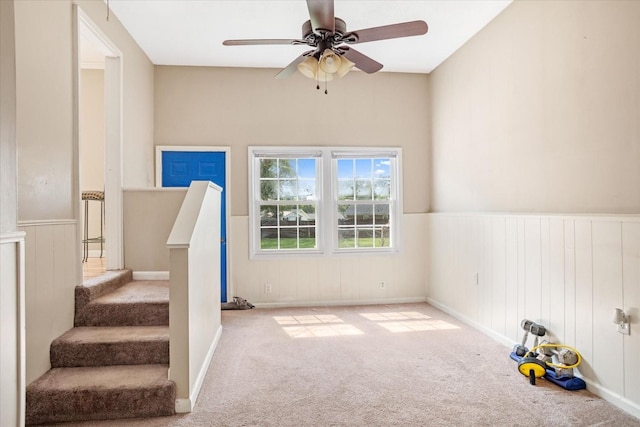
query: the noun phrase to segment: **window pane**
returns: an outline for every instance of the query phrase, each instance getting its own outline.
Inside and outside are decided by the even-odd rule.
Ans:
[[[277,181],[273,180],[260,180],[260,192],[261,200],[277,200],[278,191],[277,188]]]
[[[280,228],[280,249],[293,249],[297,248],[297,228],[290,227]]]
[[[346,230],[342,228],[338,230],[338,248],[355,248],[355,229],[350,228]]]
[[[297,200],[297,180],[279,180],[279,200]]]
[[[374,200],[388,200],[390,197],[390,193],[391,183],[390,179],[374,179]]]
[[[356,200],[372,200],[372,181],[368,180],[358,179],[356,182]]]
[[[367,205],[360,205],[356,206],[356,223],[358,226],[367,225],[373,225],[374,221],[374,214],[373,205]]]
[[[316,247],[316,236],[315,227],[300,227],[299,232],[299,247],[305,249],[311,249]]]
[[[277,159],[263,158],[265,159],[260,159],[260,178],[277,178],[278,174],[278,170]]]
[[[278,207],[275,205],[261,205],[260,220],[260,227],[266,227],[271,226],[276,227],[278,224]]]
[[[357,247],[365,248],[369,247],[373,247],[373,232],[372,228],[368,227],[357,228]]]
[[[303,178],[315,180],[316,176],[316,159],[298,159],[298,172],[297,176],[300,178]]]
[[[377,227],[376,232],[375,247],[390,247],[391,245],[390,232],[390,228],[388,224],[387,224]]]
[[[348,178],[351,179],[354,177],[354,161],[351,159],[338,159],[337,162],[337,171],[338,175],[337,178],[340,179]]]
[[[377,178],[390,178],[391,174],[390,173],[390,159],[386,158],[382,159],[374,159],[374,176]]]
[[[350,179],[339,179],[338,184],[338,196],[339,200],[353,200],[355,194],[354,187],[354,183],[353,179],[349,178]]]
[[[297,174],[296,167],[296,159],[278,159],[278,177],[283,178],[295,178]]]
[[[298,200],[317,200],[316,193],[316,184],[315,179],[300,179],[298,182]]]
[[[354,225],[356,216],[356,205],[341,205],[339,211],[339,218],[342,218],[340,224],[343,225]]]
[[[365,178],[372,179],[372,159],[356,159],[355,164],[356,162],[356,178]]]

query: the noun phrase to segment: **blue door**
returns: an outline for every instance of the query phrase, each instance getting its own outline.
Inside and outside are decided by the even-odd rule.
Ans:
[[[208,180],[223,188],[221,196],[221,228],[220,232],[221,256],[221,276],[220,281],[222,302],[227,302],[227,262],[226,239],[226,217],[225,152],[183,151],[162,151],[162,187],[188,187],[192,180]]]

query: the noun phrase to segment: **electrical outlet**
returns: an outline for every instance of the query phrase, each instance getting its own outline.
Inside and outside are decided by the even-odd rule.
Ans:
[[[617,325],[617,330],[618,332],[623,334],[630,335],[630,323],[624,323],[620,325]]]
[[[386,283],[384,281],[380,281],[380,288],[383,289],[386,287]]]
[[[269,284],[265,284],[264,287],[264,292],[267,293],[271,293],[272,291],[272,286]]]

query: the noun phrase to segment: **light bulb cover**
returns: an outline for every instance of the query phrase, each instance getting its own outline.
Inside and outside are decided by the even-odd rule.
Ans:
[[[354,63],[345,57],[343,56],[339,58],[341,59],[341,65],[337,71],[338,77],[342,77],[348,73],[355,65],[355,63]]]
[[[297,65],[298,71],[306,77],[311,78],[309,79],[314,79],[318,70],[318,62],[316,58],[312,56],[310,56],[302,62]]]
[[[319,64],[319,68],[323,71],[328,74],[334,73],[338,71],[341,65],[341,57],[331,50],[327,48],[323,53],[320,59]]]

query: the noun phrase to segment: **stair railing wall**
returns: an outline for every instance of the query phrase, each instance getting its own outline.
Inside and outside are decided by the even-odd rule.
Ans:
[[[209,365],[222,332],[220,306],[220,229],[221,187],[207,181],[193,181],[186,195],[168,239],[170,274],[170,360],[169,379],[176,383],[176,412],[182,413],[192,411]]]

